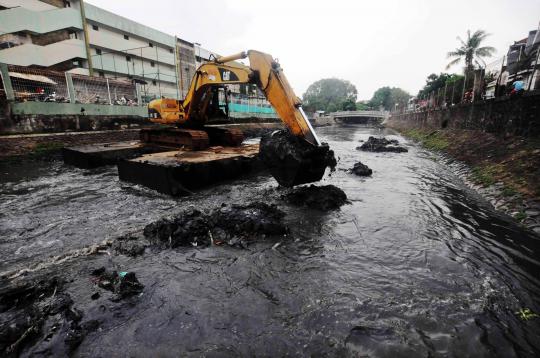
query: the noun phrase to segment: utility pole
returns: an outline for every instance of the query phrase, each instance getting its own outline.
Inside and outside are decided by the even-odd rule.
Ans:
[[[181,55],[180,57],[178,51],[179,53],[180,46],[179,46],[177,37],[175,35],[174,42],[174,58],[175,66],[176,86],[177,98],[181,100],[179,93],[179,87],[181,90],[182,96],[183,98],[183,86],[182,75],[181,70],[179,74],[179,67],[180,66],[181,69],[181,62],[179,66],[179,63],[181,60]],[[180,84],[179,81],[179,76],[180,78]]]
[[[467,79],[467,70],[465,70],[464,76],[464,80],[462,92],[460,100],[460,104],[461,103],[464,97],[466,85]]]
[[[448,83],[446,79],[445,82],[445,84],[443,94],[443,106],[446,107],[446,97],[447,87]]]
[[[533,82],[533,78],[536,72],[536,68],[538,63],[540,52],[540,45],[538,45],[537,48],[537,52],[535,61],[530,78],[527,90],[530,90],[532,82]],[[539,25],[535,34],[534,40],[533,41],[533,45],[535,44],[540,32],[540,23],[539,21]]]
[[[156,57],[157,71],[158,87],[160,97],[162,97],[161,87],[160,78],[160,70],[159,63],[158,50],[158,46],[156,45],[155,47]]]
[[[86,18],[85,13],[85,8],[84,1],[82,0],[80,2],[80,11],[82,23],[85,42],[86,53],[87,57],[89,73],[90,76],[93,76],[93,69],[92,58],[90,48],[88,31]]]

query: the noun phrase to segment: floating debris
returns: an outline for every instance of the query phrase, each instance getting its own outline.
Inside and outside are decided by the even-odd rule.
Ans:
[[[378,138],[370,136],[367,141],[360,146],[356,148],[358,150],[374,152],[398,152],[396,153],[405,152],[409,152],[405,147],[399,146],[399,142],[394,139]]]
[[[286,234],[288,230],[282,219],[286,215],[275,206],[260,202],[256,202],[248,205],[235,205],[229,206],[224,204],[219,208],[212,211],[208,214],[195,209],[190,209],[171,219],[162,219],[146,226],[144,230],[145,237],[154,243],[158,243],[172,248],[182,246],[201,246],[220,245],[224,243],[234,246],[245,246],[245,240],[252,240],[254,236],[279,235]]]
[[[348,202],[346,194],[339,188],[333,185],[319,186],[312,185],[296,188],[281,197],[293,205],[310,207],[322,211],[334,210],[339,208]]]
[[[368,176],[372,175],[372,169],[371,169],[366,165],[360,162],[356,162],[358,163],[355,163],[352,169],[350,169],[350,172],[358,176]]]

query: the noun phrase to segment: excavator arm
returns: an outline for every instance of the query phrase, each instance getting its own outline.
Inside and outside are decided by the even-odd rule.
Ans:
[[[206,120],[206,114],[212,87],[230,84],[255,84],[259,87],[276,111],[279,117],[294,135],[303,138],[314,146],[322,145],[301,107],[301,101],[295,94],[284,74],[278,62],[269,55],[258,51],[251,50],[247,52],[242,52],[231,56],[221,57],[200,66],[193,78],[186,98],[182,101],[171,99],[161,99],[152,101],[149,105],[149,112],[151,121],[160,123],[193,126],[193,127],[202,126]],[[248,58],[250,63],[249,67],[238,64],[232,61]]]

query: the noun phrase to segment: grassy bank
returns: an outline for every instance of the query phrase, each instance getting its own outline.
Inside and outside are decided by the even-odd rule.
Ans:
[[[430,150],[442,151],[451,157],[466,163],[471,167],[471,174],[470,179],[475,183],[483,187],[498,185],[500,189],[500,195],[507,201],[517,207],[525,201],[540,202],[540,139],[513,136],[504,138],[480,131],[451,129],[447,130],[439,130],[416,128],[412,128],[403,123],[390,123],[391,127],[398,130],[404,135],[421,143]],[[528,217],[524,211],[518,209],[513,215],[518,221],[523,221]]]

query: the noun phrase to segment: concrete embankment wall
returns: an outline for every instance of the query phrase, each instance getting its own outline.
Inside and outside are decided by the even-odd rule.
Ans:
[[[389,127],[404,128],[443,129],[455,129],[478,130],[499,135],[517,135],[529,137],[540,137],[540,91],[535,93],[529,93],[516,97],[507,97],[481,101],[473,103],[456,105],[448,108],[399,114],[393,114],[386,123]]]
[[[36,102],[2,102],[0,106],[0,134],[41,133],[46,133],[72,131],[88,131],[132,128],[137,127],[147,122],[147,107],[129,106],[118,106],[91,104]]]

